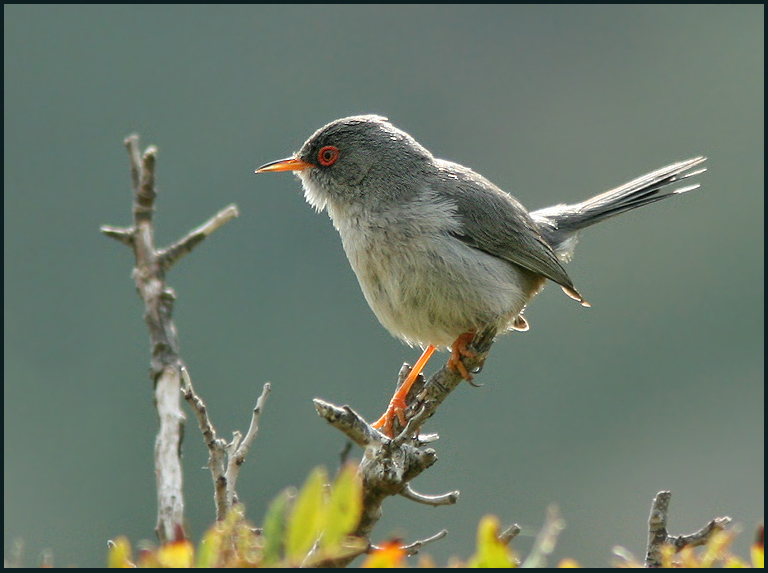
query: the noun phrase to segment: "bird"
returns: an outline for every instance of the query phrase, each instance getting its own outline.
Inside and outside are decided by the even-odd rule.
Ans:
[[[451,349],[447,366],[469,381],[473,378],[460,359],[475,355],[468,345],[479,329],[493,328],[497,334],[510,330],[526,331],[529,327],[523,311],[549,280],[555,283],[571,298],[586,306],[591,306],[578,291],[563,265],[571,259],[581,230],[619,214],[699,188],[699,184],[669,187],[706,170],[693,170],[707,159],[701,156],[668,165],[594,197],[575,203],[561,204],[529,212],[517,199],[472,169],[435,156],[409,134],[391,124],[386,117],[372,114],[340,118],[318,129],[292,156],[260,166],[255,173],[293,171],[300,179],[306,201],[319,212],[326,211],[340,235],[345,252],[369,306],[384,328],[405,343],[423,348],[421,356],[391,400],[384,414],[371,425],[392,438],[394,417],[405,427],[405,396],[436,349]]]

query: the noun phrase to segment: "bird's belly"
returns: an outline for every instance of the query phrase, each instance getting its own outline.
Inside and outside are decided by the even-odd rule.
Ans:
[[[380,237],[367,231],[365,241],[344,241],[345,250],[367,301],[382,325],[395,336],[412,345],[448,347],[463,333],[488,325],[503,329],[523,308],[544,283],[543,277],[503,260],[472,248],[449,235],[414,236],[393,242],[383,229]]]

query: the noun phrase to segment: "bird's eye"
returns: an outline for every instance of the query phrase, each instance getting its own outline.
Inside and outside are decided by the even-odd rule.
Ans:
[[[318,153],[318,159],[319,163],[323,166],[330,166],[334,164],[337,160],[339,156],[339,151],[337,147],[333,146],[325,146],[320,149]]]

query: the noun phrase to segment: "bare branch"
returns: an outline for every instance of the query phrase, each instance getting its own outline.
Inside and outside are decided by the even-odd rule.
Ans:
[[[662,546],[666,544],[673,546],[676,553],[688,546],[692,547],[705,545],[716,531],[723,531],[732,518],[728,517],[720,517],[712,520],[702,528],[693,534],[675,536],[669,535],[667,528],[669,505],[671,498],[671,491],[662,491],[657,494],[653,502],[648,524],[649,528],[648,545],[645,563],[646,568],[656,568],[662,566]]]
[[[226,476],[228,487],[228,497],[227,499],[229,507],[238,502],[236,491],[236,484],[240,469],[245,460],[250,448],[258,433],[259,427],[259,421],[267,398],[271,390],[271,384],[268,382],[264,384],[262,392],[253,410],[252,417],[249,429],[241,443],[239,439],[239,433],[233,440],[227,466]]]
[[[427,495],[421,494],[413,490],[409,484],[407,484],[400,493],[401,496],[413,501],[427,505],[435,506],[455,504],[458,500],[460,493],[458,490],[440,495]]]
[[[422,540],[418,540],[414,542],[407,545],[401,547],[401,549],[405,551],[408,556],[416,555],[421,548],[428,544],[439,540],[447,536],[448,533],[448,529],[444,529],[434,535]]]
[[[182,374],[183,382],[182,391],[186,400],[194,410],[209,453],[208,466],[211,472],[214,485],[214,497],[217,521],[222,521],[226,516],[229,508],[228,501],[228,485],[226,477],[226,457],[227,443],[222,439],[218,438],[216,431],[208,415],[206,405],[195,392],[187,369],[182,366]]]
[[[195,412],[200,428],[209,451],[209,460],[208,464],[214,485],[215,492],[214,497],[217,521],[223,521],[230,510],[238,501],[236,490],[236,484],[240,469],[245,460],[249,450],[258,433],[260,416],[263,411],[266,400],[272,386],[266,382],[254,408],[250,426],[245,438],[238,431],[234,432],[233,439],[229,444],[218,436],[208,414],[206,405],[194,390],[190,377],[186,368],[182,368],[183,387],[182,391],[185,398]]]
[[[222,210],[202,225],[171,246],[159,252],[160,263],[163,269],[167,271],[169,269],[184,256],[216,230],[231,220],[239,215],[236,205],[230,205]]]
[[[259,427],[259,421],[267,398],[271,390],[271,385],[268,381],[263,387],[262,392],[253,410],[251,422],[250,426],[245,438],[242,443],[238,448],[235,455],[235,463],[241,465],[244,461],[250,448],[258,433]]]
[[[720,517],[712,520],[698,531],[688,535],[670,536],[668,538],[667,543],[673,545],[678,552],[685,547],[696,547],[705,545],[716,531],[724,530],[731,520],[729,517]]]
[[[168,268],[166,252],[155,249],[152,219],[157,193],[155,188],[156,148],[152,145],[141,154],[138,135],[130,135],[124,142],[128,152],[133,192],[133,226],[129,228],[102,226],[101,233],[131,247],[135,257],[133,276],[139,294],[145,305],[145,321],[149,329],[151,352],[150,374],[154,384],[156,408],[160,425],[155,446],[155,468],[158,498],[158,517],[156,532],[161,542],[165,543],[183,537],[184,509],[180,455],[184,417],[180,404],[181,372],[182,362],[180,357],[178,337],[172,317],[175,294],[165,283],[165,272]],[[221,226],[221,222],[216,221],[201,229],[208,231],[210,227]]]
[[[180,360],[176,330],[171,318],[175,294],[165,284],[163,274],[158,266],[152,231],[152,215],[156,193],[154,189],[156,148],[150,147],[141,157],[138,136],[132,135],[125,140],[129,156],[133,189],[133,203],[134,225],[129,229],[118,229],[108,226],[102,227],[102,232],[132,247],[135,257],[134,279],[138,291],[145,304],[145,320],[149,329],[152,354],[150,373],[154,383],[156,408],[160,425],[155,445],[155,462],[158,499],[158,517],[156,532],[162,544],[183,536],[183,510],[182,473],[179,455],[184,417],[179,405],[180,371]]]
[[[391,440],[385,436],[371,426],[358,414],[348,406],[340,407],[324,401],[320,399],[314,399],[315,408],[320,416],[324,418],[327,422],[341,431],[351,440],[362,447],[374,444],[388,443]]]
[[[132,246],[134,238],[134,233],[132,228],[123,228],[107,226],[105,225],[100,228],[101,232],[107,236],[116,240],[128,246]]]

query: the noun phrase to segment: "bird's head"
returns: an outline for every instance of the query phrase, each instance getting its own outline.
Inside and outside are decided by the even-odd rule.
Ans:
[[[256,172],[294,171],[302,181],[307,201],[319,211],[325,210],[329,203],[334,206],[356,205],[373,209],[379,208],[404,198],[415,192],[419,174],[429,169],[432,164],[432,155],[409,135],[390,124],[385,117],[374,115],[361,115],[339,119],[328,124],[316,131],[292,157],[270,163],[259,168]]]

